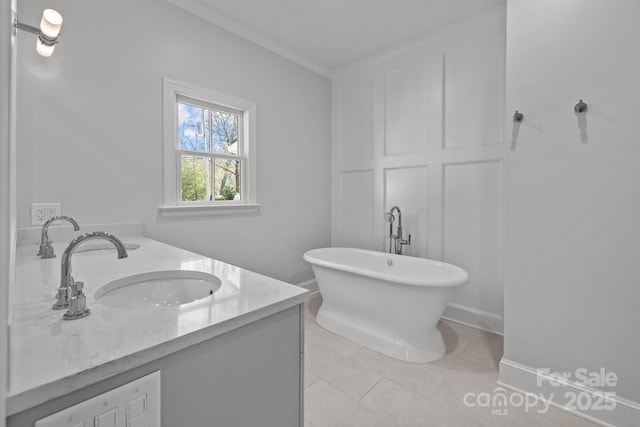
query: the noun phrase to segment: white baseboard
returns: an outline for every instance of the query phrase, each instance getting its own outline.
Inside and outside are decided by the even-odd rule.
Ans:
[[[319,293],[319,288],[317,282],[314,277],[314,279],[310,279],[296,284],[296,286],[299,286],[308,290],[312,296]]]
[[[442,317],[444,319],[449,320],[479,329],[502,335],[504,330],[504,320],[501,316],[488,312],[450,302],[447,307]]]
[[[536,369],[503,358],[500,362],[498,384],[506,388],[523,393],[530,393],[550,401],[551,405],[604,426],[613,427],[635,427],[640,426],[640,404],[617,396],[610,397],[602,395],[601,391],[575,382],[570,379],[561,384],[557,382],[553,385],[553,378],[546,374],[540,374]],[[575,408],[569,409],[564,407],[569,403]],[[579,396],[577,402],[575,396]]]

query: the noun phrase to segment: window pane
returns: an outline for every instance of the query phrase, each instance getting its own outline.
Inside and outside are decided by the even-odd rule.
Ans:
[[[184,103],[178,102],[178,149],[197,151],[210,151],[209,124],[209,118],[210,110],[200,107]]]
[[[234,154],[238,154],[238,116],[230,113],[212,110],[212,132],[213,144],[212,151],[215,153]]]
[[[241,191],[241,161],[237,160],[223,159],[215,159],[215,176],[214,182],[215,200],[242,200]]]
[[[183,155],[181,158],[181,201],[212,201],[212,196],[211,180],[212,172],[212,159],[200,157]]]

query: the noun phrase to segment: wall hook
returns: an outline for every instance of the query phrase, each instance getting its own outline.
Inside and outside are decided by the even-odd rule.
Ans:
[[[585,104],[581,98],[578,103],[575,105],[574,110],[577,113],[582,113],[587,111],[588,107],[586,103]]]
[[[513,116],[513,121],[518,123],[522,122],[524,117],[522,113],[517,110],[516,110]]]

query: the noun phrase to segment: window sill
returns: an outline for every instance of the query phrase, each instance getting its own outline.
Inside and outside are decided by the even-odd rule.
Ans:
[[[161,216],[167,218],[194,217],[221,216],[243,216],[258,215],[260,211],[260,204],[229,204],[227,205],[197,205],[189,206],[185,205],[175,206],[160,206],[159,211]]]

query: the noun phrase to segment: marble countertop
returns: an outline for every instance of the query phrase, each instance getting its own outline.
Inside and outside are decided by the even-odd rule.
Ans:
[[[10,384],[7,404],[8,416],[211,338],[304,302],[307,298],[307,291],[296,286],[200,255],[140,236],[122,237],[122,242],[140,245],[138,249],[130,250],[128,258],[118,260],[115,251],[110,249],[75,253],[72,258],[72,272],[75,279],[84,282],[90,316],[78,320],[66,321],[61,318],[65,310],[53,311],[51,307],[60,281],[60,260],[67,243],[53,244],[57,258],[43,260],[36,256],[38,247],[34,245],[18,246],[16,256],[16,280],[11,292],[10,359]],[[192,270],[215,274],[223,284],[212,296],[179,306],[138,310],[108,307],[95,300],[94,294],[98,288],[114,280],[131,275],[160,270]],[[85,245],[109,243],[101,240],[83,242],[78,251]]]

